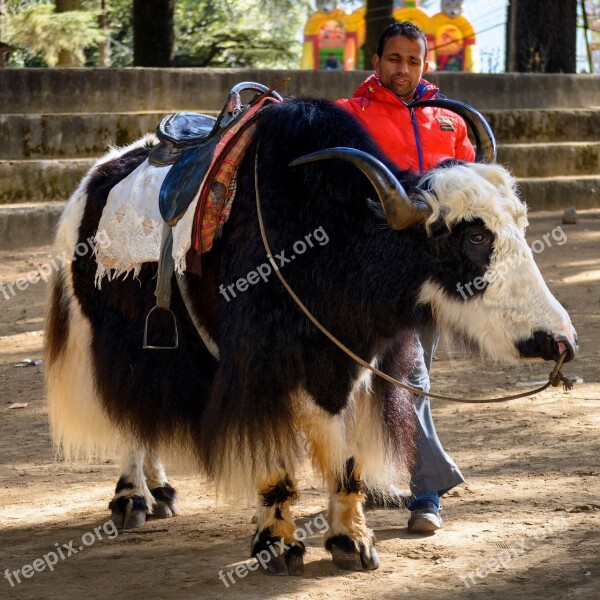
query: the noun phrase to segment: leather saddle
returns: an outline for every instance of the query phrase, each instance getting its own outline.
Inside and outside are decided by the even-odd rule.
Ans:
[[[199,113],[184,112],[167,115],[157,126],[157,135],[160,141],[153,149],[149,157],[149,163],[158,166],[173,165],[164,180],[159,195],[159,208],[162,218],[172,228],[181,218],[193,200],[210,165],[215,148],[222,136],[241,116],[252,105],[262,96],[269,93],[281,100],[279,94],[256,82],[241,82],[233,87],[229,93],[227,101],[217,118]],[[253,90],[259,93],[246,105],[242,106],[240,93],[245,90]]]
[[[156,288],[156,304],[146,315],[143,337],[143,348],[165,350],[178,348],[179,337],[175,315],[171,309],[171,283],[174,272],[174,261],[172,256],[173,228],[190,206],[211,164],[215,149],[222,137],[241,117],[244,113],[265,95],[271,95],[281,102],[281,95],[256,82],[242,82],[233,87],[223,108],[217,117],[197,113],[185,112],[171,114],[162,119],[157,128],[158,143],[150,153],[149,162],[156,166],[172,166],[164,180],[159,193],[159,210],[165,223],[162,236]],[[258,92],[248,104],[242,106],[240,94],[244,89]],[[183,293],[181,278],[177,278],[186,306],[190,309]],[[166,324],[170,335],[160,334],[162,321],[162,330]]]

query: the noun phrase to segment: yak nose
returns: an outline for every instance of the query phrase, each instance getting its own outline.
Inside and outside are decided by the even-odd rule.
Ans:
[[[565,363],[569,362],[574,359],[576,354],[578,350],[576,339],[574,345],[573,345],[565,338],[555,340],[557,359],[566,351],[567,355],[564,361]]]

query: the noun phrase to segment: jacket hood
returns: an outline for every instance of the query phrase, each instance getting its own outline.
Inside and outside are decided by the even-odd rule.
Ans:
[[[378,102],[395,102],[399,101],[406,104],[388,88],[383,85],[376,74],[371,74],[356,90],[352,98],[359,98],[362,106],[367,107],[373,97],[377,97]],[[435,98],[439,91],[438,87],[422,78],[415,91],[413,100],[427,100]]]

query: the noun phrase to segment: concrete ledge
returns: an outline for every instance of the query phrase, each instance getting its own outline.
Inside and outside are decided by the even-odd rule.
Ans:
[[[0,205],[22,202],[37,202],[66,200],[76,188],[83,176],[95,161],[91,159],[71,159],[67,160],[13,161],[0,161]]]
[[[578,209],[600,208],[600,175],[576,178],[566,177],[518,179],[522,197],[532,211],[561,210],[572,205]],[[66,204],[65,202],[11,205],[0,206],[0,249],[6,249],[48,244],[52,242],[57,222]]]
[[[125,69],[0,69],[0,113],[19,113],[128,112],[145,111],[168,112],[176,110],[219,110],[225,101],[227,92],[236,83],[250,80],[272,85],[285,78],[291,77],[291,81],[279,90],[284,95],[312,95],[333,99],[350,96],[358,85],[371,71],[338,72],[334,71],[227,69],[168,69],[133,68]],[[446,96],[472,104],[481,110],[527,108],[579,108],[589,106],[600,106],[600,75],[527,74],[512,73],[504,74],[431,73],[426,77],[438,85]]]
[[[49,244],[53,241],[57,224],[66,203],[47,203],[28,206],[4,206],[0,208],[0,250],[15,248]]]
[[[563,176],[576,176],[595,175],[600,173],[600,142],[564,142],[562,143],[528,144],[512,144],[500,145],[498,149],[498,163],[505,165],[516,177],[551,177],[559,173]]]
[[[532,146],[523,146],[521,151],[516,151],[512,148],[500,148],[499,156],[501,164],[506,164],[517,176],[523,192],[523,196],[530,206],[539,210],[553,209],[573,205],[579,208],[589,208],[600,207],[600,175],[591,169],[591,175],[579,174],[563,177],[522,177],[536,172],[550,175],[570,169],[577,170],[580,166],[583,171],[592,163],[583,162],[579,163],[571,158],[567,159],[562,165],[544,154],[545,150]],[[25,204],[48,201],[65,200],[71,195],[84,175],[95,162],[95,158],[76,160],[72,159],[52,160],[10,161],[0,162],[0,205],[21,202]],[[584,152],[585,160],[591,157],[598,162],[599,144],[591,145],[592,150]],[[567,145],[561,150],[566,157],[576,151],[577,144]],[[556,152],[556,147],[551,147],[548,151],[553,158]],[[512,156],[513,163],[508,160]]]
[[[498,141],[508,143],[543,143],[577,141],[597,141],[600,128],[600,109],[558,109],[531,110],[527,109],[517,110],[482,111],[492,128]]]
[[[22,114],[0,115],[0,160],[14,160],[71,157],[83,158],[103,155],[109,145],[121,146],[132,142],[148,132],[154,131],[164,112],[135,112],[134,113]],[[572,141],[597,141],[600,128],[600,110],[541,109],[537,110],[484,111],[500,143],[540,143]]]
[[[98,114],[48,114],[0,115],[0,138],[3,142],[0,146],[0,160],[15,160],[43,158],[78,157],[76,158],[100,156],[105,153],[109,145],[118,146],[126,145],[155,130],[164,113],[154,113]]]
[[[521,196],[527,203],[530,208],[536,210],[546,210],[563,209],[567,207],[576,207],[577,209],[594,208],[600,208],[600,175],[582,177],[560,177],[538,178],[527,178],[519,179],[518,183],[521,191]]]

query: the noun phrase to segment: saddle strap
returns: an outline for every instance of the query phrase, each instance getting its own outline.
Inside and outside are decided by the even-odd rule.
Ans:
[[[174,270],[174,259],[172,254],[173,240],[173,231],[171,227],[165,223],[163,229],[161,243],[161,248],[158,266],[157,282],[155,291],[156,301],[156,307],[164,309],[169,309],[171,300],[171,281]]]

